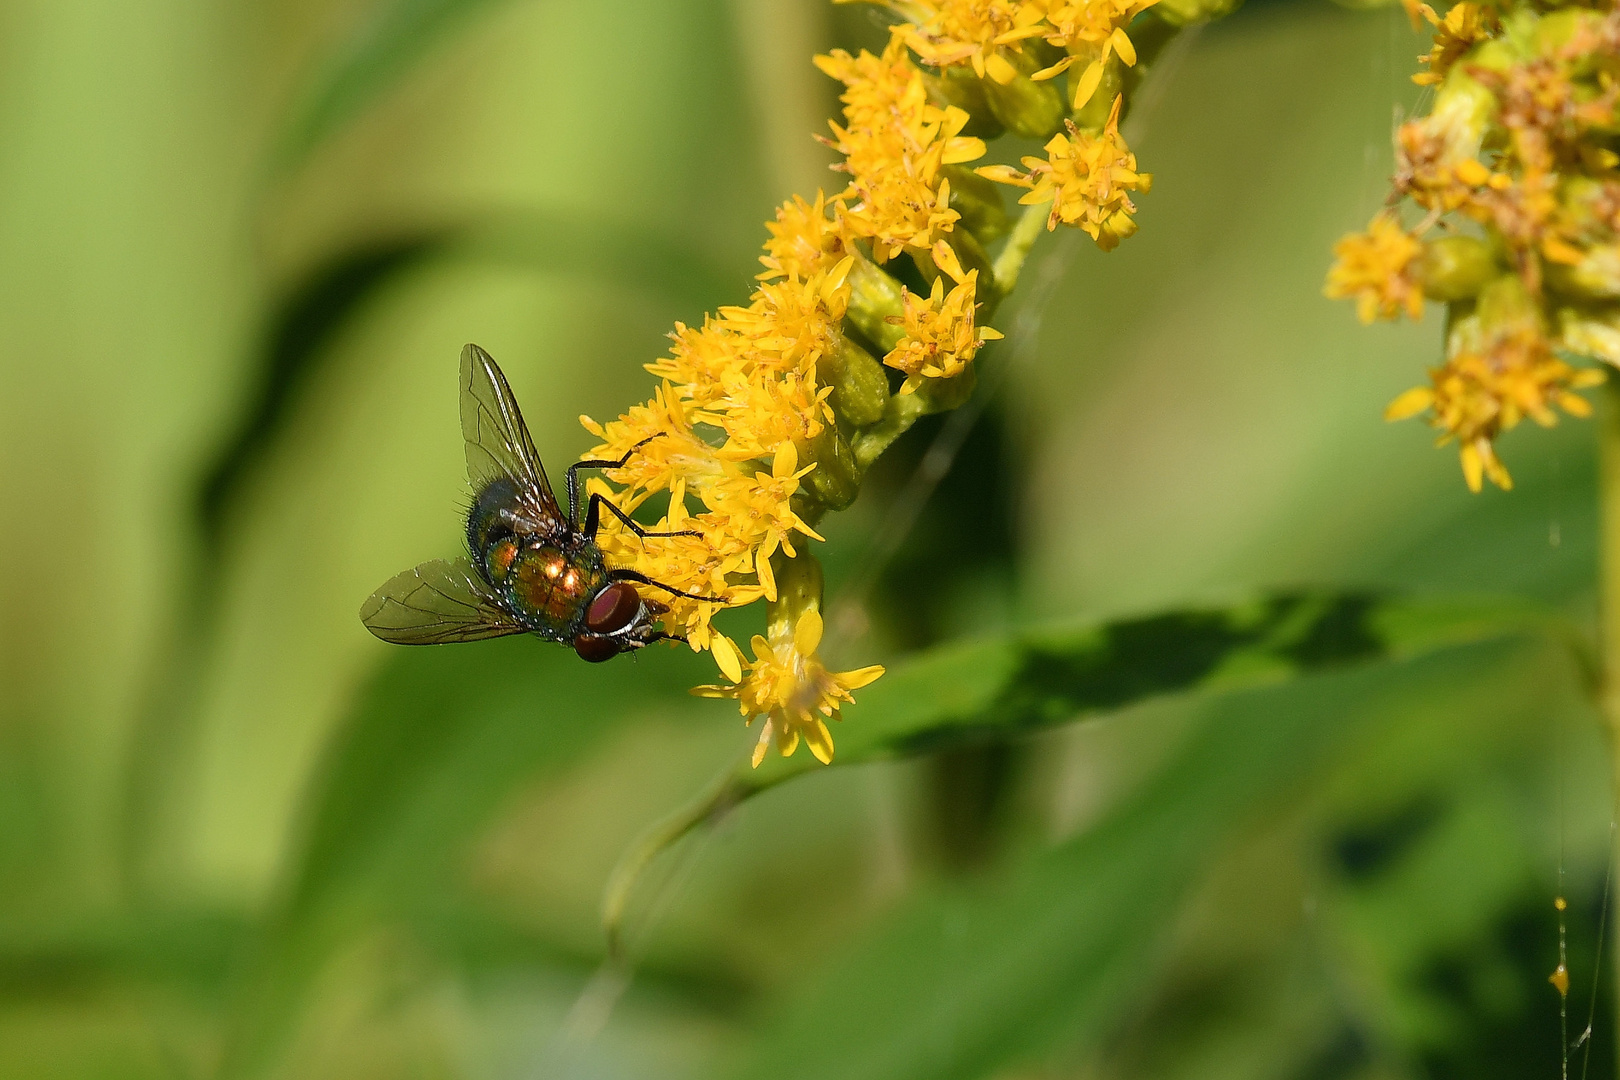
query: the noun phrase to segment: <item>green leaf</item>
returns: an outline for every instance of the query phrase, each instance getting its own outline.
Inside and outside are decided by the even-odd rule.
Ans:
[[[315,147],[350,121],[370,103],[403,77],[419,59],[463,28],[476,13],[500,0],[381,0],[370,17],[322,67],[297,109],[277,153],[273,164],[287,171],[297,167]]]
[[[945,748],[1022,734],[1174,693],[1223,691],[1285,680],[1344,666],[1408,658],[1436,649],[1521,632],[1536,631],[1574,638],[1572,630],[1545,609],[1511,598],[1414,598],[1366,592],[1301,591],[1279,594],[1235,606],[1178,611],[1099,624],[1060,626],[946,646],[907,663],[862,691],[836,731],[835,766],[912,756]],[[771,759],[747,780],[747,787],[759,789],[819,766],[805,753],[789,759]]]
[[[1218,701],[1172,762],[1095,828],[991,878],[936,889],[906,904],[863,940],[854,943],[808,991],[787,1003],[764,1033],[753,1056],[732,1074],[739,1080],[972,1080],[1062,1043],[1081,1047],[1101,1037],[1124,1016],[1164,950],[1166,925],[1187,888],[1226,838],[1267,799],[1298,788],[1349,729],[1385,700],[1398,701],[1416,680],[1471,678],[1505,654],[1499,642],[1403,665],[1353,671],[1235,693]]]
[[[1410,598],[1366,592],[1287,592],[1230,607],[1187,610],[1111,622],[1052,627],[945,646],[925,653],[861,691],[838,730],[834,767],[908,757],[1018,736],[1177,693],[1232,691],[1360,664],[1406,659],[1439,649],[1522,633],[1541,633],[1567,642],[1579,654],[1579,634],[1547,609],[1512,598]],[[620,953],[622,920],[641,872],[660,854],[723,810],[790,778],[821,767],[807,752],[790,758],[770,757],[756,770],[746,765],[656,826],[625,855],[606,888],[604,924],[611,955]]]

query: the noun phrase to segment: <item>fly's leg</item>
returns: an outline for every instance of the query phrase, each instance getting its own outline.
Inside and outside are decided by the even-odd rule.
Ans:
[[[655,433],[635,444],[618,460],[599,459],[583,460],[570,465],[565,472],[565,486],[568,502],[568,519],[571,529],[583,532],[593,539],[600,524],[598,502],[603,501],[600,496],[592,496],[589,501],[586,518],[582,523],[579,512],[578,483],[577,470],[582,468],[615,469],[623,467],[640,448],[657,438],[662,437],[663,433]],[[693,532],[677,532],[661,533],[645,531],[609,503],[610,508],[634,531],[642,538],[687,535],[699,535]]]
[[[600,525],[600,508],[604,507],[640,538],[662,538],[684,536],[701,536],[700,532],[693,530],[670,531],[664,532],[647,530],[631,518],[615,504],[598,494],[592,494],[589,500],[586,517],[582,530],[587,537],[594,539]]]
[[[706,596],[684,592],[650,578],[637,571],[626,569],[611,569],[608,573],[609,579],[615,581],[629,581],[657,588],[673,595],[695,600],[716,603],[726,603],[726,597]]]

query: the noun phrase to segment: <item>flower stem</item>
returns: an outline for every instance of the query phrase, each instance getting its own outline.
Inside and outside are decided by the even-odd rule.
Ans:
[[[747,777],[732,763],[693,800],[647,830],[625,851],[611,872],[603,896],[602,923],[606,939],[606,963],[613,967],[628,968],[624,934],[624,922],[630,899],[644,871],[657,857],[699,826],[716,819],[751,793]]]
[[[1603,386],[1599,436],[1600,594],[1600,642],[1601,673],[1598,682],[1599,705],[1609,745],[1616,811],[1620,815],[1620,381],[1612,378]],[[1620,984],[1620,934],[1612,934],[1611,959],[1615,980]],[[1611,856],[1611,875],[1620,869],[1620,860]],[[1611,847],[1617,838],[1611,829]]]
[[[1021,270],[1036,239],[1045,228],[1051,209],[1050,201],[1027,205],[1008,237],[1004,247],[993,263],[993,273],[997,291],[1002,297],[1010,294],[1016,286]]]

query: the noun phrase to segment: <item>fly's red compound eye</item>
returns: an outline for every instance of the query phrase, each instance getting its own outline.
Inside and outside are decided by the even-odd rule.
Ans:
[[[621,651],[617,640],[590,633],[583,633],[576,636],[574,643],[575,651],[583,660],[593,663],[599,663],[610,659]]]
[[[615,634],[630,626],[635,620],[641,609],[641,601],[633,586],[625,582],[615,582],[602,589],[592,602],[586,614],[585,622],[588,629],[597,634]]]

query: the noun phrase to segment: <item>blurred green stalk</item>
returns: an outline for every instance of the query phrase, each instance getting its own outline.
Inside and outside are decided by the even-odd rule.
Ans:
[[[1620,379],[1611,377],[1601,389],[1599,471],[1600,573],[1600,637],[1601,677],[1599,685],[1599,703],[1610,749],[1611,781],[1614,790],[1615,814],[1620,815]],[[1620,989],[1620,933],[1610,932],[1611,965],[1616,985]],[[1620,863],[1620,858],[1611,850],[1609,902],[1619,893],[1612,880]],[[1617,833],[1611,828],[1611,848],[1615,846]],[[1616,1041],[1616,1054],[1620,1060],[1620,1040]],[[1620,1030],[1620,1015],[1616,1015],[1617,1030]]]

